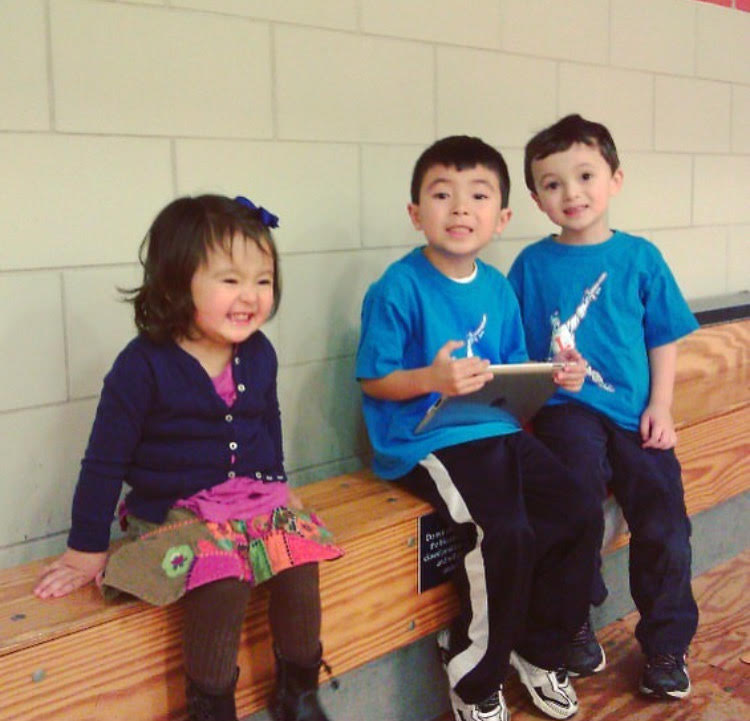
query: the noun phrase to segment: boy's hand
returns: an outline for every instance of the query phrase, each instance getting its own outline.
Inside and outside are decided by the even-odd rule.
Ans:
[[[641,417],[640,430],[643,441],[642,448],[669,449],[675,447],[677,440],[674,423],[670,409],[664,405],[650,404],[645,410]]]
[[[587,364],[585,360],[577,350],[573,348],[569,348],[560,352],[554,356],[553,362],[560,363],[564,363],[564,368],[554,372],[553,377],[554,382],[562,388],[572,392],[578,392],[583,385],[586,375],[586,368]]]
[[[447,396],[464,395],[479,390],[494,376],[488,371],[489,361],[476,357],[456,359],[451,357],[451,353],[465,344],[461,341],[448,341],[437,353],[430,367],[432,376],[432,385],[435,391]]]
[[[56,598],[64,596],[94,580],[100,585],[102,581],[107,558],[107,552],[92,553],[78,551],[68,548],[62,556],[45,568],[34,590],[34,594],[40,598]]]

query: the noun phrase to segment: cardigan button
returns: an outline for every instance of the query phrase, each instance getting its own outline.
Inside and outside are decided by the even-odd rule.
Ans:
[[[237,356],[235,356],[234,360],[234,364],[237,365],[241,364],[240,363],[240,358]]]
[[[236,473],[233,471],[229,471],[227,475],[228,479],[232,479],[236,477]]]
[[[233,420],[233,416],[230,414],[226,414],[225,417],[225,421],[229,423],[231,423]]]
[[[228,444],[230,450],[235,450],[238,448],[238,444],[235,442],[233,441]]]
[[[246,386],[242,383],[239,383],[237,386],[237,390],[240,392],[244,392],[246,390]]]

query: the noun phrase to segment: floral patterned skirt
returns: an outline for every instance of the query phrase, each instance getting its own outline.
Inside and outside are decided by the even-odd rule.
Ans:
[[[127,515],[128,538],[111,553],[107,563],[102,589],[105,597],[113,597],[124,591],[155,605],[163,605],[173,602],[189,591],[204,584],[226,578],[237,578],[255,586],[293,566],[337,558],[344,553],[333,541],[332,535],[315,513],[306,510],[279,507],[248,520],[206,521],[185,508],[172,508],[163,523],[155,524]]]

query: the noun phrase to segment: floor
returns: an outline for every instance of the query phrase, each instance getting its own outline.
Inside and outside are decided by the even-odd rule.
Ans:
[[[606,669],[595,676],[575,681],[580,706],[576,721],[728,721],[750,721],[750,548],[737,557],[694,579],[694,590],[701,614],[699,629],[692,643],[689,658],[692,692],[688,698],[678,702],[659,702],[640,697],[636,689],[643,659],[632,634],[638,617],[634,612],[602,629],[597,634],[606,652],[608,664]],[[505,695],[514,721],[531,721],[548,718],[533,707],[514,674],[506,684]],[[449,713],[434,721],[453,721]]]

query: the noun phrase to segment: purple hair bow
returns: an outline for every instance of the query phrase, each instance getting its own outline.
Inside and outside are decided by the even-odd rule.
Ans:
[[[262,207],[258,207],[246,197],[242,196],[236,196],[235,201],[240,203],[259,213],[261,222],[268,228],[275,228],[279,226],[279,218]]]

